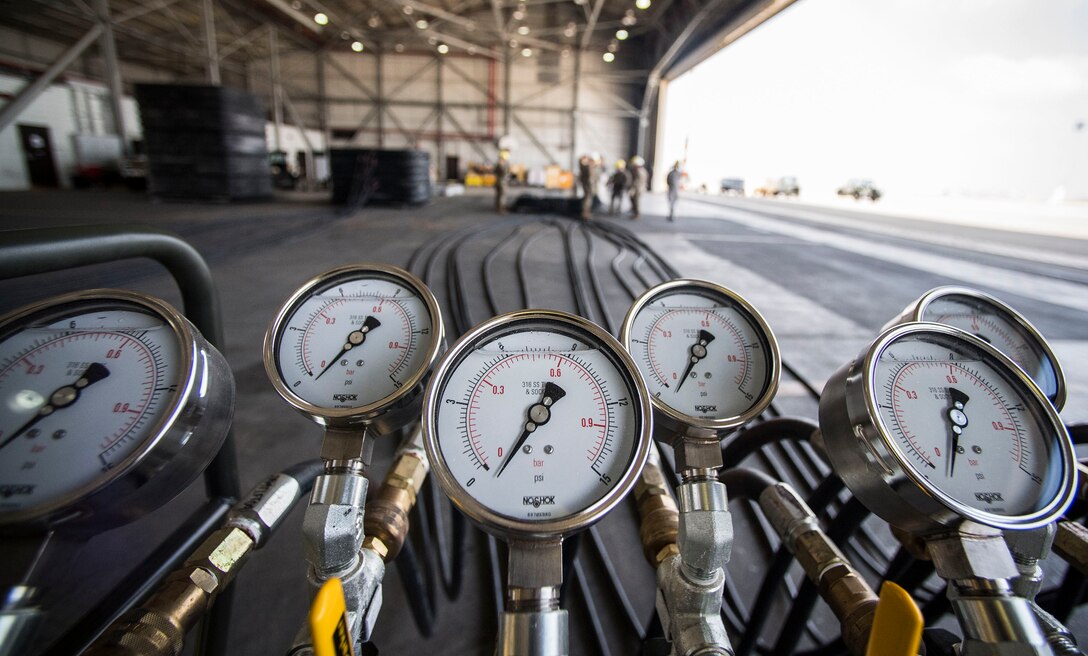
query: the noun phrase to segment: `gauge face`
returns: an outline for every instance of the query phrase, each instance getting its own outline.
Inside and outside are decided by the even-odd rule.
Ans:
[[[473,517],[473,508],[483,509],[473,519],[494,515],[521,525],[544,524],[572,529],[616,502],[630,488],[648,453],[646,394],[629,359],[612,337],[586,321],[559,313],[523,312],[495,319],[467,336],[451,352],[432,382],[424,415],[429,449],[434,449],[433,464],[449,494]]]
[[[281,394],[298,406],[298,401],[313,414],[350,414],[353,410],[380,405],[396,396],[400,390],[414,387],[436,357],[442,331],[434,326],[437,305],[422,283],[399,269],[370,265],[335,270],[310,282],[295,294],[270,329],[274,367],[268,370]]]
[[[1033,378],[1047,397],[1053,401],[1064,396],[1064,386],[1059,369],[1043,339],[1025,320],[1008,307],[995,302],[986,296],[965,290],[934,295],[923,305],[917,320],[954,326],[972,334],[989,343],[1006,355]]]
[[[764,410],[777,388],[778,368],[777,346],[765,322],[743,299],[722,287],[702,281],[673,281],[650,291],[634,305],[624,325],[624,341],[643,375],[656,405],[664,405],[692,423],[733,427]]]
[[[931,488],[956,504],[999,517],[1026,517],[1043,511],[1061,495],[1067,465],[1057,423],[1047,411],[1048,404],[1010,366],[980,344],[951,333],[914,331],[905,333],[888,343],[875,355],[870,391],[877,407],[880,424],[905,463]]]
[[[6,332],[0,343],[0,514],[54,503],[72,492],[91,489],[93,485],[144,445],[173,407],[179,383],[187,378],[178,334],[163,319],[133,305],[97,301],[39,322],[34,321]]]

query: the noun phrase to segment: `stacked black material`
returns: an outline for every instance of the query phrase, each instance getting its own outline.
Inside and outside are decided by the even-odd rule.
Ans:
[[[265,111],[260,98],[241,90],[210,86],[138,84],[135,90],[140,110],[148,159],[149,189],[154,196],[170,199],[202,199],[223,201],[271,196],[271,179],[265,135]]]
[[[331,170],[334,204],[357,205],[370,202],[417,205],[427,203],[432,195],[430,176],[430,154],[424,151],[410,150],[368,149],[333,149],[331,153]]]

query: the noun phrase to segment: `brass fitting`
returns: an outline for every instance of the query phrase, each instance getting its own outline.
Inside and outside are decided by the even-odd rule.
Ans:
[[[419,455],[412,451],[404,451],[399,455],[373,500],[368,500],[364,517],[364,533],[370,541],[377,540],[384,548],[376,550],[387,563],[397,556],[407,536],[409,528],[409,513],[415,504],[417,495],[427,475],[427,465]]]
[[[679,527],[679,514],[676,502],[672,496],[658,463],[651,461],[646,464],[640,477],[636,484],[634,494],[640,518],[640,538],[647,561],[656,568],[670,555],[676,552]]]
[[[87,656],[179,656],[183,650],[185,637],[209,608],[215,596],[228,586],[254,549],[255,543],[249,535],[237,528],[222,528],[212,533],[190,557],[182,568],[174,572],[151,598],[139,608],[130,611],[90,648]]]
[[[1063,558],[1068,564],[1076,569],[1083,575],[1088,576],[1088,528],[1078,523],[1067,521],[1062,521],[1058,524],[1053,546],[1053,551]]]
[[[931,560],[926,543],[925,539],[915,533],[892,526],[890,528],[892,534],[904,549],[908,553],[914,558],[918,560],[927,561]]]
[[[852,654],[864,656],[879,599],[873,590],[821,528],[814,514],[791,487],[783,483],[779,483],[764,490],[759,499],[760,506],[786,546],[793,552],[809,579],[818,586],[822,597],[840,621],[843,640]]]

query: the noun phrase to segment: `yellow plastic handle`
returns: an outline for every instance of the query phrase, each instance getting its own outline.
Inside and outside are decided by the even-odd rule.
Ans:
[[[315,597],[309,613],[309,620],[315,656],[354,656],[353,643],[347,620],[343,588],[339,578],[331,578],[324,583]]]
[[[924,625],[922,614],[911,596],[902,588],[894,583],[886,581],[882,586],[865,656],[917,656]]]

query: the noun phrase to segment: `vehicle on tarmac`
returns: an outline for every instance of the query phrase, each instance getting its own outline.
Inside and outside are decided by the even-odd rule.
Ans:
[[[744,180],[741,178],[723,178],[720,182],[720,193],[723,195],[738,196],[745,197],[745,189]]]
[[[760,197],[795,197],[799,196],[799,186],[796,177],[788,176],[768,180],[761,186],[755,189],[754,195]]]
[[[837,195],[852,197],[856,200],[866,198],[874,202],[878,200],[883,194],[876,188],[871,180],[865,179],[851,179],[844,185],[837,190]]]

